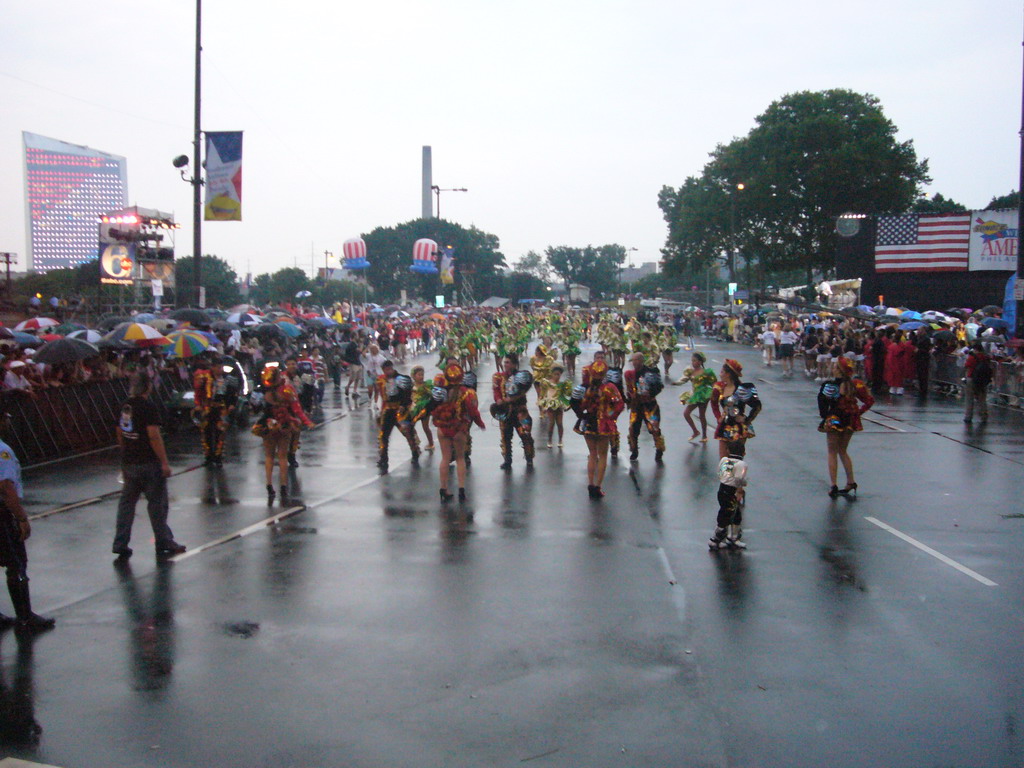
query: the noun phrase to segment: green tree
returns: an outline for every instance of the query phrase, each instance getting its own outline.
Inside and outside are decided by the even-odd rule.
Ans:
[[[616,288],[619,269],[626,258],[627,251],[624,246],[617,244],[608,244],[597,247],[589,245],[583,248],[567,246],[551,246],[546,249],[545,253],[552,270],[561,277],[566,288],[571,284],[587,285],[595,293],[610,293]]]
[[[993,197],[986,207],[986,210],[1011,209],[1017,209],[1019,206],[1019,192],[1015,191],[1009,193],[1004,195]]]
[[[510,299],[513,304],[517,303],[522,299],[534,298],[547,299],[549,295],[548,286],[546,282],[530,272],[516,270],[504,276],[504,289],[501,295]]]
[[[286,267],[270,275],[268,294],[268,300],[272,302],[279,302],[283,301],[294,302],[298,293],[304,291],[310,291],[313,286],[305,270],[297,267]]]
[[[367,245],[368,259],[371,265],[367,271],[370,284],[381,301],[397,300],[403,288],[409,296],[431,301],[442,289],[438,275],[422,275],[410,272],[414,241],[423,238],[433,239],[442,248],[450,246],[454,249],[455,263],[455,290],[462,291],[464,275],[472,280],[477,298],[493,294],[502,284],[501,270],[505,265],[498,237],[484,232],[474,227],[466,228],[443,219],[417,219],[390,227],[378,227],[363,237]]]
[[[514,266],[516,272],[529,274],[534,276],[545,283],[550,282],[552,269],[544,255],[532,250],[530,250],[519,259]]]
[[[815,272],[827,275],[833,264],[836,244],[835,219],[849,210],[869,214],[908,210],[918,196],[919,186],[929,182],[927,161],[919,161],[911,141],[896,141],[897,126],[885,116],[877,97],[846,90],[792,93],[773,103],[755,120],[756,124],[747,136],[717,147],[700,175],[688,178],[678,190],[664,186],[658,202],[669,227],[664,253],[669,273],[701,269],[732,249],[754,261],[760,262],[768,276],[780,270],[799,269],[810,278]]]
[[[206,290],[206,306],[211,307],[229,307],[239,303],[241,299],[238,276],[229,264],[225,260],[215,256],[204,255],[201,262],[202,276],[202,284]],[[194,297],[194,266],[192,257],[175,259],[175,279],[174,300],[177,305],[182,306],[193,303]]]
[[[942,194],[936,193],[932,198],[920,197],[916,200],[911,208],[911,212],[920,213],[944,214],[961,213],[966,212],[969,210],[963,205],[949,198],[945,198]]]

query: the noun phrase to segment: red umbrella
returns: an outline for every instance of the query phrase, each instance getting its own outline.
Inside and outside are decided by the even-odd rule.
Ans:
[[[46,342],[59,340],[64,337],[58,334],[42,334],[37,337]]]

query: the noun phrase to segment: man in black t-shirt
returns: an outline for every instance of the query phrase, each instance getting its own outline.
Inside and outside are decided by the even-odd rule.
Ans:
[[[175,555],[185,551],[185,547],[176,542],[167,523],[168,509],[167,479],[171,474],[160,430],[161,420],[159,412],[149,399],[151,384],[146,374],[141,372],[133,376],[129,398],[122,407],[117,427],[117,436],[122,455],[123,490],[118,506],[115,535],[112,550],[123,561],[133,554],[129,546],[136,505],[140,495],[146,495],[148,512],[156,543],[157,556]]]

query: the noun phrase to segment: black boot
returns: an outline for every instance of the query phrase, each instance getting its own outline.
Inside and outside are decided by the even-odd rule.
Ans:
[[[266,487],[268,499],[268,506],[273,504],[276,496],[275,490],[273,484],[267,484]]]
[[[27,578],[23,581],[8,581],[8,588],[17,616],[17,629],[34,632],[46,631],[54,627],[55,623],[54,619],[40,616],[32,612],[28,582]]]
[[[444,489],[439,489],[440,498],[442,503],[448,502],[454,498],[453,495]]]
[[[461,502],[465,502],[467,497],[466,492],[464,487],[460,487],[458,490],[458,500]]]
[[[288,453],[288,466],[294,468],[299,466],[295,453]]]
[[[280,496],[283,503],[287,503],[288,499],[288,489],[287,485],[282,484],[280,487]]]

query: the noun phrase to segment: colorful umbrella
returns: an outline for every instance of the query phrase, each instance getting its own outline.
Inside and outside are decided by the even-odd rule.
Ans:
[[[47,328],[56,327],[60,323],[53,318],[43,317],[38,317],[29,319],[17,324],[14,329],[17,332],[22,332]]]
[[[124,323],[119,325],[104,337],[104,341],[128,343],[136,347],[143,348],[168,345],[172,343],[168,338],[149,325],[136,323]]]
[[[210,342],[204,334],[191,330],[180,330],[169,333],[167,337],[173,345],[169,353],[175,357],[186,358],[200,354],[210,348]]]
[[[77,339],[85,341],[91,344],[96,344],[103,338],[102,334],[95,330],[87,329],[80,330],[77,330],[67,334],[67,338]]]

